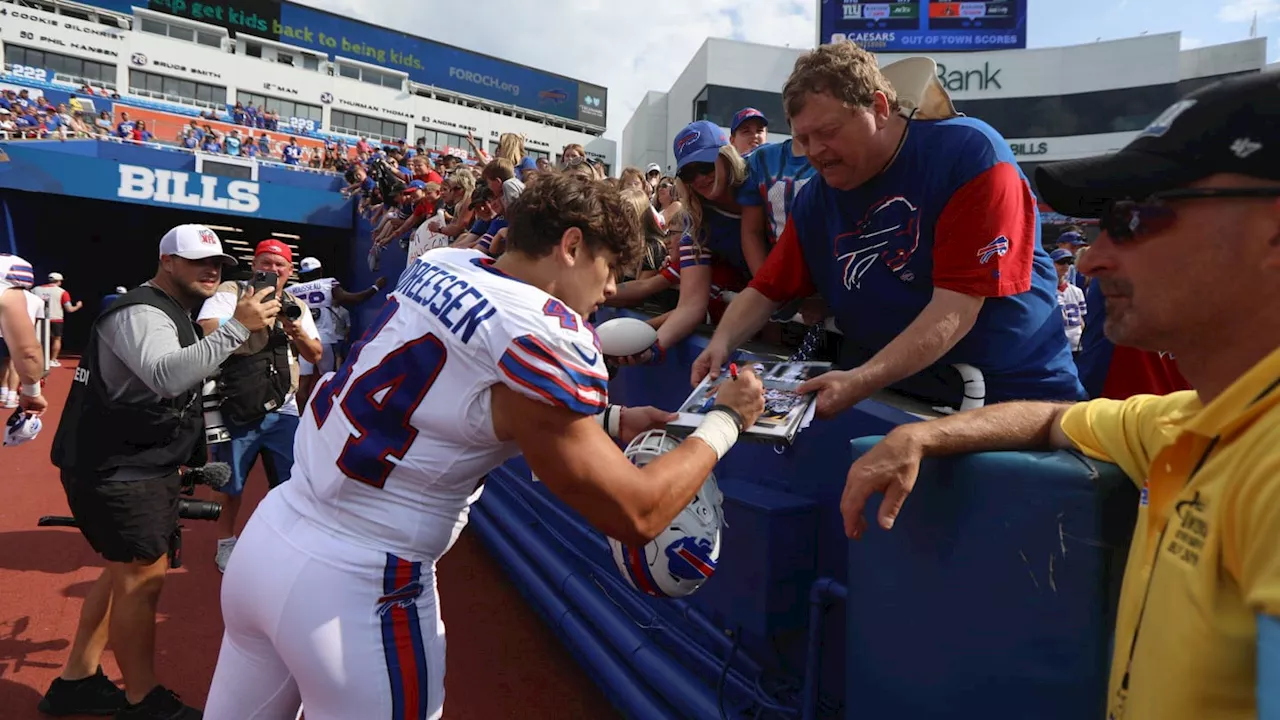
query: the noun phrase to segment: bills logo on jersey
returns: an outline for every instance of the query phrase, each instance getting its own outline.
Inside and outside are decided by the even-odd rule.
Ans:
[[[995,257],[1003,257],[1009,252],[1010,244],[1008,238],[1002,235],[993,240],[978,250],[976,254],[981,264],[986,264]]]
[[[667,569],[675,577],[686,580],[703,580],[710,577],[715,572],[717,561],[712,555],[714,548],[710,539],[703,537],[683,536],[665,548],[667,559]]]
[[[840,234],[834,240],[836,260],[844,262],[843,277],[846,289],[860,289],[863,276],[878,262],[882,262],[891,272],[900,273],[918,250],[920,217],[919,209],[903,196],[893,196],[874,205],[853,232]]]
[[[414,581],[380,597],[377,602],[377,610],[379,615],[387,615],[394,607],[409,608],[413,607],[418,597],[422,595],[424,588],[420,582]]]

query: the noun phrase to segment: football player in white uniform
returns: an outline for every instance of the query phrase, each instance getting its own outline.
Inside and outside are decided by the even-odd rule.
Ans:
[[[639,257],[643,242],[638,221],[610,183],[546,173],[511,207],[508,251],[497,261],[476,250],[445,248],[429,251],[407,268],[379,315],[339,371],[319,383],[299,430],[293,479],[269,492],[248,523],[222,582],[224,638],[204,717],[208,720],[293,720],[301,702],[308,720],[439,718],[442,712],[445,645],[434,567],[463,530],[486,473],[520,452],[544,485],[601,531],[623,542],[643,545],[660,533],[692,500],[717,462],[763,411],[763,387],[749,371],[722,385],[717,406],[685,443],[641,468],[630,463],[610,435],[624,441],[673,418],[653,408],[622,408],[607,405],[607,373],[594,329],[583,319],[616,291],[614,276]]]
[[[320,361],[314,364],[299,358],[300,375],[297,399],[301,408],[305,408],[317,377],[335,370],[335,349],[340,340],[334,326],[333,308],[361,303],[371,298],[386,286],[386,278],[378,277],[370,288],[354,293],[344,290],[336,278],[323,276],[322,263],[316,257],[305,257],[299,264],[300,282],[287,288],[289,293],[304,300],[310,308],[319,333],[323,351]]]
[[[47,408],[47,402],[43,396],[40,381],[45,374],[43,349],[35,330],[28,290],[34,286],[34,272],[31,264],[16,255],[0,254],[0,333],[3,337],[5,349],[20,380],[19,407],[30,414],[39,415]]]

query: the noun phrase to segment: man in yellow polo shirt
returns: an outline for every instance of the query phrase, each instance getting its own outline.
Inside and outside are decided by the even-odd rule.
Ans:
[[[914,485],[922,457],[989,450],[1075,448],[1096,459],[1115,463],[1141,488],[1139,512],[1122,587],[1108,697],[1108,720],[1221,720],[1280,717],[1280,75],[1260,73],[1207,86],[1170,107],[1122,151],[1112,155],[1039,167],[1036,184],[1050,205],[1067,215],[1098,219],[1102,232],[1079,268],[1099,283],[1107,302],[1105,332],[1116,344],[1173,353],[1194,391],[1072,404],[1013,402],[897,428],[850,467],[841,507],[847,533],[855,539],[865,531],[864,504],[873,492],[885,493],[876,521],[888,531]]]

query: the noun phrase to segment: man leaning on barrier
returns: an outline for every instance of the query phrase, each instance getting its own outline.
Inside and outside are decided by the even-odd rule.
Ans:
[[[1093,458],[1117,464],[1140,489],[1138,513],[1120,594],[1108,698],[1108,720],[1280,719],[1280,293],[1280,78],[1263,72],[1205,87],[1172,106],[1117,154],[1040,166],[1036,183],[1052,207],[1073,216],[1098,219],[1102,231],[1079,267],[1106,296],[1105,334],[1118,345],[1173,354],[1194,390],[1070,404],[1013,402],[897,428],[852,465],[840,505],[847,533],[856,539],[865,531],[864,507],[871,493],[885,493],[877,515],[880,528],[891,529],[915,483],[923,457],[992,450],[1074,448]]]
[[[116,714],[116,718],[181,720],[201,716],[157,681],[154,669],[155,612],[168,564],[168,551],[177,527],[181,466],[205,464],[204,425],[200,392],[204,380],[254,331],[274,322],[280,302],[262,300],[268,291],[240,298],[233,319],[205,337],[191,315],[218,288],[224,266],[236,265],[213,231],[200,225],[181,225],[170,230],[159,243],[159,266],[153,279],[124,295],[96,320],[66,403],[53,444],[52,461],[59,469],[71,512],[84,536],[107,566],[86,597],[69,660],[38,706],[51,715]],[[99,662],[109,637],[124,679],[123,693],[104,675]]]

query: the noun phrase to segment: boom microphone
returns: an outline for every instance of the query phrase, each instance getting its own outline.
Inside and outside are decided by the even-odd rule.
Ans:
[[[218,491],[228,484],[232,476],[232,471],[230,465],[224,462],[209,462],[202,466],[189,469],[186,474],[187,484],[204,484]]]

